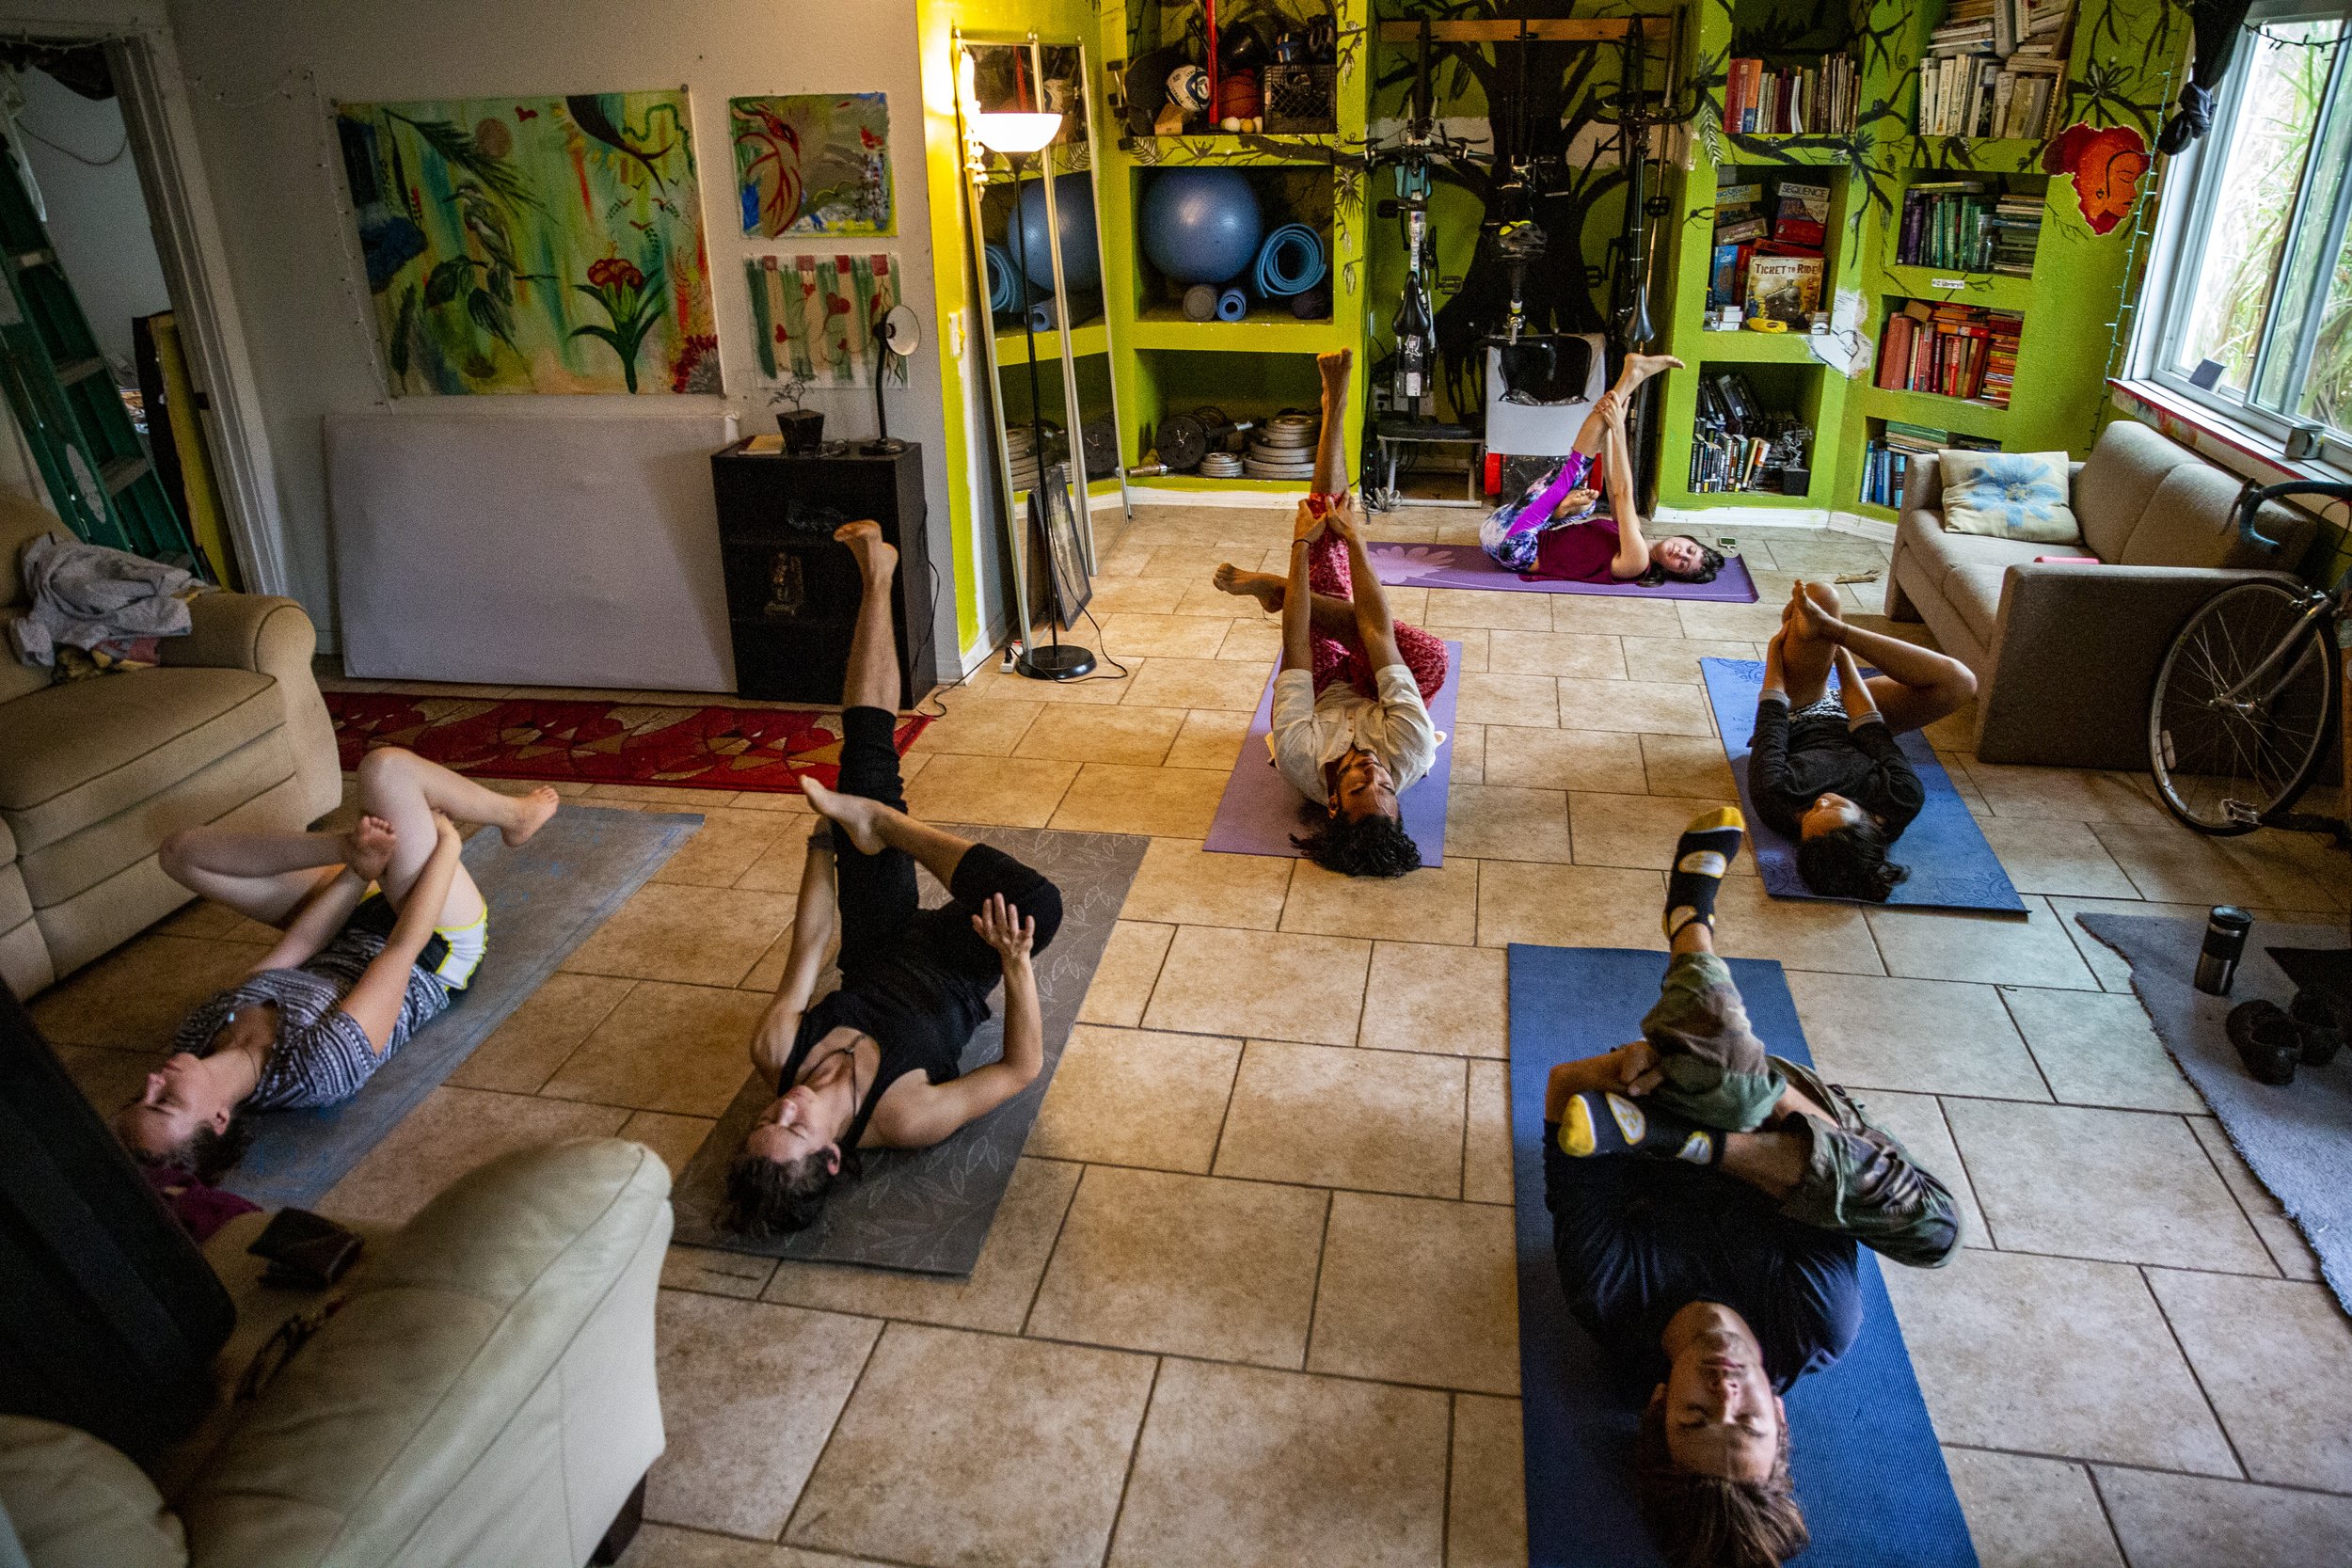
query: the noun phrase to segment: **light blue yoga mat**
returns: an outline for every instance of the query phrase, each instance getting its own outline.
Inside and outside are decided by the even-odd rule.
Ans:
[[[493,830],[475,833],[462,858],[483,892],[489,910],[487,952],[469,988],[402,1046],[349,1101],[321,1109],[253,1113],[255,1142],[221,1184],[265,1207],[312,1207],[532,994],[582,942],[649,879],[704,820],[698,814],[651,814],[585,806],[567,801],[526,845],[510,849]]]
[[[1922,811],[1890,849],[1890,859],[1910,869],[1909,879],[1894,888],[1888,906],[2025,913],[2026,909],[1976,821],[1923,735],[1914,731],[1898,736],[1898,743],[1920,780],[1926,798]],[[1762,821],[1747,785],[1750,748],[1764,667],[1760,661],[1705,658],[1701,662],[1708,698],[1740,795],[1756,866],[1769,894],[1779,898],[1823,899],[1805,885],[1796,866],[1795,846]]]
[[[1273,765],[1268,742],[1274,677],[1279,673],[1279,660],[1269,678],[1213,819],[1204,846],[1206,851],[1299,858],[1303,853],[1291,841],[1293,835],[1306,832],[1311,819],[1300,813],[1306,803]],[[1426,709],[1440,739],[1431,768],[1398,798],[1403,825],[1419,848],[1424,867],[1442,865],[1454,736],[1463,653],[1460,641],[1447,641],[1447,676]]]
[[[1552,1065],[1605,1053],[1639,1035],[1638,1022],[1656,1000],[1668,958],[1653,951],[1510,945],[1508,956],[1512,1127],[1530,1568],[1661,1568],[1661,1560],[1638,1515],[1631,1489],[1631,1457],[1639,1410],[1625,1401],[1599,1347],[1570,1316],[1555,1261],[1543,1175],[1543,1109],[1547,1076]],[[1874,1255],[1863,1249],[1858,1273],[1865,1321],[1854,1344],[1832,1368],[1800,1381],[1787,1396],[1793,1481],[1814,1544],[1794,1561],[1805,1568],[1979,1568],[1975,1552]],[[1809,1066],[1811,1059],[1778,962],[1728,960],[1756,1034],[1772,1053]]]

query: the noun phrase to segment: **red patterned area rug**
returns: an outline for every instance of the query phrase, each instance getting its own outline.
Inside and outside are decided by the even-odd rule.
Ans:
[[[798,794],[803,773],[830,785],[836,780],[842,739],[838,712],[711,705],[698,707],[596,701],[468,698],[388,692],[325,692],[346,772],[373,747],[397,744],[466,775],[519,780],[602,783]],[[899,721],[894,742],[901,755],[930,721],[919,716]]]

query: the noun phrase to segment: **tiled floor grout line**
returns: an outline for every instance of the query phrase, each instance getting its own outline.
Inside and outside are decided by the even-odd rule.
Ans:
[[[1106,1568],[1113,1553],[1134,1476],[1139,1461],[1141,1445],[1156,1396],[1157,1383],[1166,1363],[1165,1356],[1155,1356],[1144,1403],[1131,1442],[1119,1496],[1111,1515],[1110,1526],[1105,1535],[1102,1563]]]
[[[792,1523],[804,1500],[808,1486],[817,1474],[838,1432],[841,1421],[853,1402],[893,1321],[869,1314],[838,1314],[849,1317],[864,1317],[880,1324],[847,1394],[827,1427],[825,1437],[787,1511],[786,1520],[772,1544],[782,1544],[790,1532]],[[789,1310],[805,1311],[816,1309],[793,1307]]]
[[[1313,1287],[1311,1295],[1307,1332],[1303,1339],[1299,1370],[1302,1374],[1312,1375],[1309,1370],[1312,1363],[1312,1342],[1321,1303],[1324,1270],[1328,1258],[1329,1232],[1336,1206],[1337,1193],[1327,1193],[1324,1221],[1319,1238]]]
[[[1445,1450],[1440,1471],[1440,1493],[1438,1513],[1438,1562],[1441,1568],[1447,1568],[1451,1561],[1451,1515],[1454,1452],[1459,1417],[1460,1393],[1449,1394],[1447,1402],[1447,1426]]]
[[[2252,1480],[2237,1443],[2180,1335],[2152,1281],[2146,1275],[2146,1265],[2136,1265],[2133,1272],[2165,1324],[2175,1350],[2205,1404],[2214,1422],[2238,1468],[2240,1480]]]
[[[2123,1542],[2122,1536],[2099,1475],[2098,1464],[2085,1462],[2082,1466],[2115,1546],[2118,1559],[2125,1564],[2125,1568],[2133,1568],[2131,1555]]]
[[[708,1527],[680,1524],[647,1516],[644,1522],[660,1528],[719,1541],[755,1544],[771,1548],[801,1554],[816,1548],[798,1548],[787,1546],[780,1541],[753,1536],[744,1536]],[[896,1559],[861,1551],[854,1556],[859,1564],[872,1563],[879,1568],[930,1568],[930,1565],[911,1560]],[[646,1568],[663,1568],[663,1564],[649,1564]],[[825,1551],[824,1556],[835,1555]]]
[[[1070,1193],[1056,1222],[1053,1239],[1046,1249],[1027,1303],[1023,1311],[1017,1336],[1026,1338],[1029,1323],[1042,1292],[1042,1288],[1066,1230],[1068,1219],[1074,1208],[1078,1194],[1086,1180],[1088,1165],[1078,1162],[1078,1179],[1071,1183]]]
[[[2193,1124],[2185,1115],[2183,1119],[2191,1136],[2246,1221],[2281,1278],[2287,1277],[2284,1266],[2256,1220],[2255,1214],[2229,1179],[2219,1161],[2204,1138],[2199,1136]],[[2301,1227],[2296,1223],[2296,1227],[2297,1234],[2301,1234]],[[2295,1223],[2290,1216],[2289,1224]],[[2254,1180],[2259,1183],[2260,1178]]]
[[[1960,1162],[1962,1179],[1967,1182],[1972,1203],[1985,1230],[1987,1245],[1995,1250],[2001,1250],[1994,1234],[1991,1218],[1985,1212],[1983,1199],[1977,1195],[1977,1184],[1944,1101],[1946,1097],[1939,1094],[1932,1097],[1954,1150],[1955,1158]]]

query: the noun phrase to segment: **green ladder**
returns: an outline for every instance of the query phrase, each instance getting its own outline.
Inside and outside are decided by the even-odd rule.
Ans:
[[[202,557],[160,481],[146,443],[135,427],[20,174],[16,150],[0,135],[0,272],[8,287],[0,293],[0,374],[10,407],[41,472],[56,512],[82,540],[190,568],[215,582],[218,573]]]

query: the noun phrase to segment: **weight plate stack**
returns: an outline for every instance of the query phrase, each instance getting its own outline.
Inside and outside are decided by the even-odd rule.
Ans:
[[[1199,471],[1201,476],[1218,478],[1243,478],[1247,467],[1244,459],[1237,454],[1226,451],[1211,451],[1200,460]]]
[[[1320,432],[1320,416],[1297,412],[1285,412],[1263,422],[1250,436],[1245,467],[1249,477],[1275,480],[1311,480]]]

